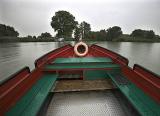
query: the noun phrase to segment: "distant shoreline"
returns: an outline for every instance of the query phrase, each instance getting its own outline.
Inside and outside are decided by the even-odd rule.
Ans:
[[[160,43],[160,39],[156,38],[157,39],[152,39],[140,38],[136,37],[138,38],[133,37],[135,38],[131,37],[121,36],[121,37],[113,39],[114,40],[110,41],[103,39],[91,39],[93,40],[89,39],[84,39],[84,41],[94,41],[92,42],[96,41],[100,41],[113,42],[140,42],[155,43]],[[13,42],[60,42],[58,41],[53,37],[51,38],[35,38],[37,39],[29,38],[13,37],[0,37],[0,43]],[[64,41],[75,41],[75,39],[73,38],[68,38],[64,39]]]

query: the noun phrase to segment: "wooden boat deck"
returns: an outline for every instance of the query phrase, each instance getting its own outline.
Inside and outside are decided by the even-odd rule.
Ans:
[[[76,91],[81,91],[96,90],[104,90],[109,89],[113,89],[116,87],[112,84],[112,80],[110,79],[102,79],[98,80],[63,80],[57,81],[55,89],[54,86],[51,91],[54,92],[61,92]]]

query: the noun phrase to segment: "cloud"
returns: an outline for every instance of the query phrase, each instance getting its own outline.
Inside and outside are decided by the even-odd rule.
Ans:
[[[0,13],[1,13],[0,17],[3,23],[14,26],[20,33],[21,36],[32,35],[40,35],[40,33],[45,32],[49,32],[53,34],[55,34],[53,29],[51,28],[50,24],[51,18],[57,10],[66,10],[73,14],[79,22],[84,21],[85,21],[91,24],[92,30],[96,30],[105,29],[111,26],[117,25],[121,26],[125,34],[126,33],[131,33],[134,29],[138,28],[147,29],[152,29],[158,34],[160,34],[160,29],[159,31],[160,23],[157,19],[160,19],[160,12],[159,14],[160,9],[159,5],[160,1],[158,0],[102,0],[33,0],[11,0],[1,0],[0,2],[1,6]]]

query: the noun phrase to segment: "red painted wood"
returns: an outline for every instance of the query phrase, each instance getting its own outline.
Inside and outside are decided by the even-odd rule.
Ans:
[[[22,80],[27,76],[31,73],[30,72],[28,68],[25,68],[23,69],[19,72],[11,76],[10,78],[0,85],[0,94],[1,92],[0,99],[2,95],[2,93],[6,92],[9,88],[10,88],[16,83],[21,81]],[[15,77],[17,78],[14,78]]]
[[[52,62],[54,59],[59,58],[66,58],[73,57],[73,48],[71,48],[64,50],[64,51],[59,53],[59,54],[52,55],[52,56],[48,58],[48,62]]]
[[[45,70],[43,69],[44,65],[52,61],[56,58],[60,58],[67,57],[65,58],[73,57],[77,57],[74,53],[73,47],[69,45],[60,48],[52,51],[38,59],[35,63],[36,64],[36,68],[30,75],[30,72],[26,70],[23,70],[19,73],[5,83],[0,85],[0,115],[2,115],[9,109],[13,106],[14,106],[17,101],[32,87],[41,76],[43,72],[44,71],[48,73],[52,73],[54,72],[62,74],[68,71],[78,73],[83,73],[84,70],[94,70],[92,69],[70,69],[50,70]],[[112,58],[113,62],[121,65],[122,71],[126,78],[130,80],[134,83],[147,94],[153,98],[155,100],[160,103],[160,82],[159,78],[151,73],[142,68],[138,66],[134,66],[134,70],[127,66],[128,64],[128,60],[122,56],[118,54],[106,49],[96,45],[92,45],[89,49],[87,56],[92,57],[108,57]],[[103,68],[99,69],[94,68],[94,69],[99,70],[112,70],[112,68]],[[83,80],[83,75],[81,77]]]
[[[2,114],[2,115],[12,107],[13,107],[20,98],[28,91],[41,76],[42,74],[40,70],[38,69],[34,70],[31,74],[32,75],[26,76],[21,80],[19,81],[18,79],[16,83],[15,81],[15,84],[8,89],[7,92],[2,93],[3,96],[1,96],[0,101],[0,110],[1,108],[0,114]],[[16,78],[17,78],[17,76],[13,77]]]
[[[46,54],[35,61],[35,66],[38,67],[39,67],[45,64],[46,63],[48,63],[48,61],[59,56],[68,56],[67,51],[74,51],[70,49],[73,48],[72,46],[68,45],[65,46],[64,46],[55,50],[52,51]]]
[[[128,65],[129,62],[128,59],[116,53],[109,50],[96,45],[92,45],[91,48],[91,54],[96,57],[99,57],[97,56],[102,57],[109,57],[113,59],[114,61],[115,62],[122,65]]]
[[[139,65],[135,64],[133,68],[133,70],[143,78],[150,82],[151,83],[155,86],[160,89],[160,76],[159,76],[156,74],[155,74],[152,72],[146,69]]]
[[[92,49],[93,52],[98,51],[96,52],[101,53],[105,56],[106,56],[110,57],[114,59],[118,56],[116,54],[106,49],[96,45],[92,45],[91,47],[93,50]],[[93,53],[96,55],[98,54]]]
[[[131,69],[131,68],[127,66],[123,66],[122,69],[122,71],[126,78],[128,78],[130,80],[142,90],[156,101],[160,103],[160,91],[159,86],[155,85],[157,84],[157,82],[153,82],[153,80],[151,84],[151,81],[148,81],[148,76],[143,76],[133,71],[133,69]]]

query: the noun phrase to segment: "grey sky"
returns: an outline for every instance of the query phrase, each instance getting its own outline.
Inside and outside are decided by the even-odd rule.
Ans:
[[[0,22],[14,27],[20,32],[20,36],[33,35],[39,35],[43,32],[49,32],[53,35],[55,34],[53,29],[50,27],[51,18],[57,10],[64,10],[68,11],[75,16],[77,21],[82,22],[80,21],[85,21],[91,24],[92,31],[97,31],[101,29],[106,29],[111,26],[115,26],[116,25],[121,27],[124,33],[130,34],[133,30],[139,28],[149,30],[154,30],[156,34],[160,34],[160,0],[0,0]]]

